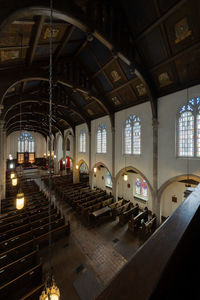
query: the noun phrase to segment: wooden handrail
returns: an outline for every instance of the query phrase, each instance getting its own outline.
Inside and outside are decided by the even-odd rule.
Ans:
[[[156,299],[170,299],[163,297],[173,284],[178,281],[179,277],[184,278],[188,276],[188,281],[193,282],[189,279],[193,274],[188,275],[186,269],[182,275],[179,270],[184,263],[193,259],[197,264],[200,258],[187,255],[198,246],[198,241],[200,225],[200,184],[196,189],[176,210],[146,242],[136,253],[132,259],[113,280],[105,290],[96,298],[99,300],[126,300],[135,299],[139,300]],[[197,249],[193,251],[196,253]],[[179,299],[184,299],[180,297]]]

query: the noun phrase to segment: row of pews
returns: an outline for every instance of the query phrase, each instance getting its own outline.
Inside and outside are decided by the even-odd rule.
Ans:
[[[69,223],[65,223],[65,219],[52,203],[50,211],[50,220],[49,217],[49,201],[39,190],[36,184],[32,181],[22,181],[21,184],[22,189],[25,195],[26,202],[25,207],[21,210],[15,210],[15,202],[16,192],[8,181],[6,194],[8,198],[1,200],[0,231],[0,299],[38,299],[44,286],[42,279],[42,266],[39,260],[38,252],[40,248],[48,243],[49,235],[49,219],[51,223],[52,240],[56,240],[69,232]]]
[[[150,215],[147,207],[142,210],[136,202],[135,206],[130,200],[120,199],[118,201],[114,201],[114,197],[110,194],[108,195],[105,190],[103,190],[96,188],[92,190],[87,183],[81,183],[73,184],[71,180],[66,176],[55,178],[54,185],[54,189],[59,198],[63,201],[66,202],[80,215],[90,224],[94,224],[109,218],[112,220],[118,218],[120,226],[122,226],[128,223],[128,229],[132,232],[138,232],[145,236],[152,233],[156,227],[156,219],[155,215]]]

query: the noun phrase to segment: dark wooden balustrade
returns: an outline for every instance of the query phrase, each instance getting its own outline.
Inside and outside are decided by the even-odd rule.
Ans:
[[[180,299],[195,300],[200,299],[199,282],[199,276],[200,264],[199,260],[200,246],[200,185],[176,210],[149,239],[137,252],[132,259],[113,280],[97,299],[100,300],[133,300],[131,299],[140,300],[154,299],[165,300]]]

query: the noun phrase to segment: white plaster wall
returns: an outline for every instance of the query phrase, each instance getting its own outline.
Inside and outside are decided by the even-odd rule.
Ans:
[[[121,175],[117,183],[118,187],[118,197],[123,197],[124,199],[132,201],[134,204],[137,203],[138,203],[141,208],[145,208],[143,207],[147,206],[149,210],[152,210],[152,196],[150,190],[148,186],[148,195],[146,203],[144,203],[134,199],[134,194],[137,198],[138,197],[135,192],[135,186],[136,178],[138,178],[142,179],[142,178],[139,174],[131,173],[127,173],[128,175],[128,181],[125,182],[123,179],[123,175],[122,177]],[[127,184],[130,184],[130,188],[128,188]]]
[[[112,136],[111,125],[110,120],[108,116],[104,116],[106,117],[99,118],[93,121],[92,120],[91,129],[91,141],[92,145],[91,162],[92,168],[96,163],[101,162],[106,165],[106,166],[111,174],[112,176]],[[107,133],[107,153],[103,154],[97,154],[97,141],[96,137],[97,129],[101,123],[106,125]]]
[[[63,139],[59,133],[59,137],[58,135],[57,140],[58,145],[57,143],[58,151],[57,153],[58,157],[57,156],[58,163],[63,157]]]
[[[89,167],[89,139],[87,125],[85,123],[77,126],[76,127],[76,131],[75,129],[76,135],[76,163],[77,165],[80,160],[84,160]],[[80,148],[79,139],[80,141],[80,131],[83,129],[87,130],[86,131],[86,152],[84,153],[79,152]]]
[[[175,210],[184,200],[184,191],[186,190],[185,183],[179,182],[173,182],[175,183],[171,183],[164,191],[161,198],[161,216],[167,217],[171,215]],[[178,197],[177,198],[177,202],[173,202],[172,200],[172,196]],[[195,187],[193,184],[192,187]]]
[[[40,157],[44,157],[44,153],[46,153],[46,148],[47,146],[45,137],[39,133],[31,131],[32,132],[28,132],[33,136],[35,143],[35,154],[36,158]],[[15,160],[17,158],[18,144],[18,139],[20,135],[20,133],[21,132],[17,131],[12,133],[7,137],[7,158],[9,158],[9,154],[11,154]]]
[[[149,181],[152,185],[153,180],[152,176],[153,158],[153,141],[152,118],[152,114],[151,109],[150,102],[142,104],[117,112],[115,116],[116,120],[115,121],[115,175],[122,169],[126,166],[132,166],[140,171]],[[133,114],[141,118],[141,155],[124,155],[123,152],[124,147],[123,140],[125,121],[132,114]]]
[[[102,168],[98,168],[96,174],[94,174],[91,176],[94,176],[93,183],[93,186],[96,187],[100,188],[104,190],[109,194],[110,193],[112,193],[112,188],[110,188],[106,187],[106,183],[105,182],[107,170],[104,166],[104,168],[100,167]],[[95,177],[94,175],[95,175],[97,176]],[[103,176],[103,180],[102,178]]]
[[[159,98],[158,105],[158,120],[159,124],[158,131],[158,185],[159,187],[165,182],[169,179],[176,176],[187,173],[187,159],[176,158],[176,141],[175,143],[176,135],[176,122],[177,114],[179,110],[187,101],[187,89]],[[200,160],[194,159],[189,159],[189,173],[200,176]],[[189,98],[200,96],[200,85],[197,85],[188,89],[188,94]]]

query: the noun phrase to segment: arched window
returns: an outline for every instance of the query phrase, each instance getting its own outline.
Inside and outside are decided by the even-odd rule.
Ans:
[[[106,126],[103,124],[102,124],[98,127],[97,132],[97,153],[106,153],[107,151],[107,133]]]
[[[70,151],[70,141],[68,137],[66,140],[66,151]]]
[[[193,98],[188,101],[187,105],[185,105],[180,109],[178,119],[178,156],[181,157],[200,157],[200,98]]]
[[[141,154],[141,125],[140,118],[135,116],[136,115],[132,115],[126,120],[125,124],[124,135],[124,154],[133,154],[137,155]]]
[[[18,139],[18,151],[19,153],[23,153],[27,152],[30,153],[34,153],[35,149],[34,150],[35,146],[35,143],[33,137],[27,132],[23,132],[25,133],[22,133],[20,137]]]
[[[79,139],[80,138],[79,140],[80,148],[79,147],[80,151],[80,152],[85,153],[86,151],[86,132],[84,129],[80,131],[80,135]]]
[[[109,171],[106,172],[105,181],[105,186],[111,188],[112,188],[112,180],[111,175]]]

